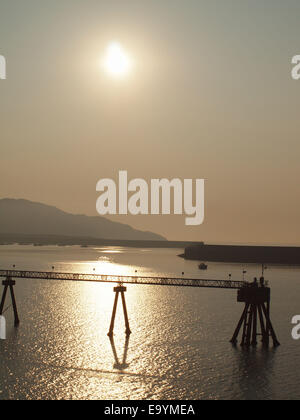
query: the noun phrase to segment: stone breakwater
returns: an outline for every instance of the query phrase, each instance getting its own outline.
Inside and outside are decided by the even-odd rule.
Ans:
[[[300,247],[286,247],[264,246],[249,246],[227,245],[205,245],[189,246],[185,248],[185,253],[181,256],[186,259],[191,260],[218,262],[247,263],[296,265],[300,265]]]

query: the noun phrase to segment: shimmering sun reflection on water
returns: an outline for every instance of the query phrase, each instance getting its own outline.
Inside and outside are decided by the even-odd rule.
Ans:
[[[141,268],[137,266],[131,266],[119,264],[113,262],[107,257],[102,257],[98,260],[93,261],[75,262],[65,263],[61,264],[60,268],[65,272],[80,273],[93,274],[116,275],[129,276],[141,274]],[[109,253],[118,253],[118,251],[112,251]]]
[[[119,297],[113,339],[109,339],[107,335],[109,328],[115,296],[113,289],[116,284],[91,282],[81,283],[70,283],[66,282],[57,287],[56,312],[54,316],[54,329],[60,333],[53,331],[53,340],[47,350],[51,353],[46,358],[49,362],[49,368],[59,370],[62,380],[67,381],[72,372],[77,377],[84,375],[87,388],[85,397],[90,393],[101,397],[112,398],[118,398],[117,391],[119,381],[123,381],[124,375],[129,378],[139,378],[140,375],[137,370],[130,365],[130,340],[125,337],[125,325],[121,297]],[[55,264],[55,271],[81,273],[120,275],[134,275],[139,266],[126,266],[112,262],[101,256],[99,260],[76,262],[63,262]],[[140,303],[140,297],[141,291],[129,285],[126,296],[130,322],[134,328],[135,319],[141,319],[136,309],[141,310]],[[116,382],[112,390],[110,386],[101,387],[99,381],[104,374],[105,381],[113,375],[109,381]],[[78,388],[83,387],[78,377]],[[92,380],[95,374],[98,380]],[[116,380],[112,379],[116,375]]]
[[[8,339],[0,343],[0,399],[158,399],[299,399],[299,381],[296,374],[300,367],[299,346],[290,336],[290,318],[299,309],[300,269],[283,267],[270,267],[267,274],[272,286],[272,318],[282,344],[280,348],[266,352],[260,346],[250,351],[231,347],[229,341],[243,308],[236,301],[236,293],[220,290],[127,285],[126,300],[132,335],[127,343],[122,307],[119,301],[115,326],[114,343],[107,337],[115,295],[113,291],[114,283],[55,282],[40,280],[17,280],[16,293],[21,321],[19,329],[14,330],[12,311],[7,311]],[[180,276],[183,271],[186,277],[200,277],[198,263],[177,258],[182,250],[102,248],[58,247],[15,247],[0,248],[1,266],[5,269],[15,264],[19,268],[41,271],[69,272],[124,275]],[[240,279],[242,270],[246,269],[248,280],[259,274],[261,267],[254,265],[210,264],[206,275],[210,278],[224,278],[231,272],[234,279]]]
[[[116,276],[130,276],[143,275],[140,267],[136,266],[131,266],[114,263],[109,259],[102,256],[99,260],[67,263],[63,263],[61,268],[66,272],[80,273]],[[80,288],[81,300],[87,299],[89,303],[94,309],[93,316],[99,319],[103,317],[103,310],[105,311],[107,322],[107,330],[108,328],[115,296],[113,289],[118,283],[98,283],[88,283]],[[120,333],[124,332],[124,323],[121,296],[119,296],[117,315],[115,325],[115,332]],[[130,302],[131,306],[136,299],[137,288],[130,288]],[[108,250],[109,253],[118,253],[118,250]],[[96,302],[96,307],[92,304]],[[131,311],[131,316],[134,316]],[[127,288],[131,286],[128,284]]]

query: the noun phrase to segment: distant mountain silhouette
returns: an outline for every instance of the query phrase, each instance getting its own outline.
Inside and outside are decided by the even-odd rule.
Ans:
[[[151,241],[166,240],[161,236],[154,233],[136,230],[128,225],[111,221],[101,216],[90,217],[83,215],[73,215],[60,210],[55,207],[20,199],[0,199],[0,233],[15,234],[50,235],[63,235],[75,237],[88,237],[108,239],[131,240],[147,240]]]

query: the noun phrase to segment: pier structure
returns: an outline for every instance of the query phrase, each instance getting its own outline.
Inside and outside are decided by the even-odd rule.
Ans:
[[[110,327],[108,334],[109,337],[112,337],[113,335],[115,319],[118,301],[119,294],[121,294],[122,303],[124,316],[125,324],[126,329],[125,330],[126,335],[128,336],[132,333],[129,326],[129,322],[127,310],[125,297],[126,287],[125,288],[121,282],[117,287],[114,288],[115,296],[114,304],[113,309],[111,320]]]
[[[64,273],[32,271],[4,270],[0,270],[0,278],[5,278],[2,283],[4,287],[0,307],[0,315],[3,314],[4,307],[8,289],[10,290],[15,321],[15,326],[18,326],[20,322],[18,314],[16,301],[14,293],[15,279],[35,279],[57,281],[88,282],[110,283],[118,285],[113,289],[115,296],[112,314],[108,335],[111,339],[113,337],[114,327],[119,295],[121,295],[125,324],[125,333],[128,337],[131,333],[125,297],[127,289],[124,284],[183,287],[204,288],[234,290],[238,290],[238,302],[245,303],[245,308],[230,343],[236,345],[238,341],[238,337],[243,326],[243,331],[241,345],[247,347],[257,345],[257,337],[262,335],[262,342],[265,347],[269,346],[270,336],[275,347],[280,345],[271,322],[270,315],[270,307],[271,293],[270,288],[266,285],[263,277],[261,277],[259,285],[256,278],[252,284],[244,281],[222,280],[180,278],[149,276],[128,276],[73,273]],[[259,334],[259,324],[261,332]]]
[[[271,288],[265,286],[264,277],[261,277],[259,285],[256,278],[253,283],[247,284],[238,290],[238,302],[245,303],[245,308],[233,336],[231,340],[232,344],[237,344],[238,337],[241,330],[243,327],[241,346],[245,346],[248,347],[257,345],[257,337],[262,336],[262,342],[265,347],[269,346],[270,337],[272,338],[274,347],[276,347],[280,345],[274,330],[270,317]],[[260,325],[260,334],[259,331],[259,323]]]
[[[9,289],[11,297],[12,305],[14,313],[14,323],[16,327],[20,324],[15,296],[14,291],[14,287],[16,283],[12,278],[11,276],[7,276],[6,278],[7,279],[2,281],[2,285],[4,286],[3,292],[0,305],[0,315],[2,315],[4,310],[4,307],[8,290]]]

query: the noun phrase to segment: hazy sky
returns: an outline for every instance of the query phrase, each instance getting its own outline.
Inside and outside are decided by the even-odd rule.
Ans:
[[[300,153],[300,82],[291,79],[291,58],[300,52],[300,0],[120,0],[116,1],[86,0],[0,0],[0,53],[6,57],[8,79],[0,82],[0,197],[24,198],[54,205],[66,211],[96,215],[96,183],[101,178],[116,178],[119,170],[128,170],[130,178],[206,178],[206,216],[204,226],[186,228],[183,216],[115,216],[111,220],[122,221],[140,229],[153,231],[175,240],[203,240],[215,242],[300,243],[299,157]],[[105,75],[98,66],[108,44],[118,40],[135,60],[135,69],[127,80],[115,81]]]

